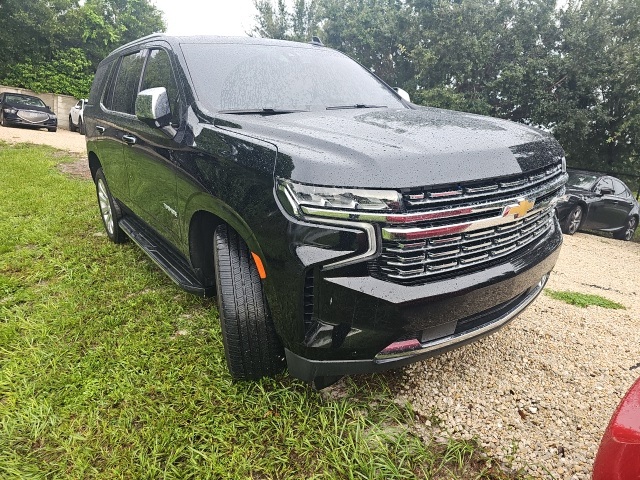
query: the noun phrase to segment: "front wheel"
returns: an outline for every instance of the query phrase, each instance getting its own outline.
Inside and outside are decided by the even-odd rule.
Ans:
[[[81,118],[79,119],[78,130],[81,135],[86,135],[85,126]]]
[[[627,221],[625,227],[621,230],[615,233],[614,232],[614,237],[622,240],[629,241],[633,238],[636,229],[638,225],[638,221],[636,217],[630,217]]]
[[[271,318],[260,277],[248,246],[236,232],[226,225],[219,225],[214,234],[214,263],[216,278],[217,300],[224,347],[228,368],[232,377],[241,380],[252,380],[274,375],[282,370],[284,365],[283,349]]]
[[[74,124],[71,116],[69,116],[69,129],[71,132],[75,132],[76,130],[76,128]]]
[[[564,234],[573,235],[578,230],[582,222],[583,216],[583,210],[581,206],[575,206],[571,211],[565,220],[562,225],[562,230]]]
[[[118,221],[122,216],[120,208],[116,201],[111,195],[102,168],[98,168],[95,177],[95,182],[97,195],[101,216],[107,235],[111,241],[117,244],[125,242],[127,237],[118,225]]]

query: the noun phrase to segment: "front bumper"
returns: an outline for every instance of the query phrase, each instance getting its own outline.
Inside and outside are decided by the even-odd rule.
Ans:
[[[32,122],[21,118],[18,114],[14,114],[3,112],[5,123],[12,125],[21,126],[25,126],[37,128],[52,128],[57,127],[57,118],[50,118],[46,120],[39,122]]]
[[[554,226],[549,233],[509,261],[467,274],[433,281],[420,285],[403,285],[391,283],[369,276],[342,276],[341,271],[316,271],[314,276],[313,313],[302,342],[285,342],[285,351],[290,374],[305,381],[348,374],[378,372],[398,367],[427,358],[476,340],[504,326],[532,302],[542,290],[559,254],[562,238],[558,223],[554,220]]]

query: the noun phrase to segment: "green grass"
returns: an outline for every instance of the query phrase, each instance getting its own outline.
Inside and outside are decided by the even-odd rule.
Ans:
[[[112,245],[102,233],[92,182],[64,178],[55,168],[56,163],[75,160],[47,147],[0,145],[0,479],[85,479],[328,478],[511,478],[486,465],[474,443],[451,440],[445,445],[426,445],[412,430],[415,415],[409,405],[394,404],[388,385],[389,376],[364,376],[345,381],[346,395],[334,400],[285,375],[252,383],[232,382],[226,370],[215,303],[179,291],[133,244]]]
[[[585,308],[589,306],[597,306],[609,309],[625,309],[624,305],[618,303],[607,299],[602,296],[569,291],[558,291],[547,289],[545,291],[546,295],[557,300],[559,300],[569,304]]]

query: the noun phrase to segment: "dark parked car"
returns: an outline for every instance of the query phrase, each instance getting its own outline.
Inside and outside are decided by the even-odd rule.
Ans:
[[[51,109],[39,98],[34,96],[21,94],[4,92],[0,94],[0,124],[4,126],[19,125],[40,128],[46,128],[51,132],[57,131],[57,117]]]
[[[102,218],[110,240],[121,243],[129,235],[179,286],[199,295],[217,295],[226,358],[233,378],[251,379],[279,372],[286,364],[291,375],[324,387],[344,374],[379,371],[413,362],[477,339],[505,325],[535,299],[544,286],[558,256],[562,237],[554,209],[566,181],[563,150],[551,136],[526,126],[492,118],[413,105],[355,61],[316,42],[306,44],[251,38],[153,36],[120,47],[99,64],[85,113],[89,165],[95,181]]]
[[[608,232],[612,232],[614,237],[623,240],[631,240],[638,225],[639,211],[639,205],[629,189],[621,180],[607,175],[570,169],[568,173],[567,191],[559,203],[557,209],[563,232],[572,235],[579,229],[596,230]]]

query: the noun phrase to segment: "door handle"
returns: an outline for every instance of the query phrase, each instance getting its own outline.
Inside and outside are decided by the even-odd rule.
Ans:
[[[99,134],[103,134],[106,130],[106,128],[102,126],[98,125],[96,125],[95,129]]]
[[[136,137],[128,135],[123,135],[122,138],[126,143],[130,145],[134,145],[135,144],[137,140]]]

